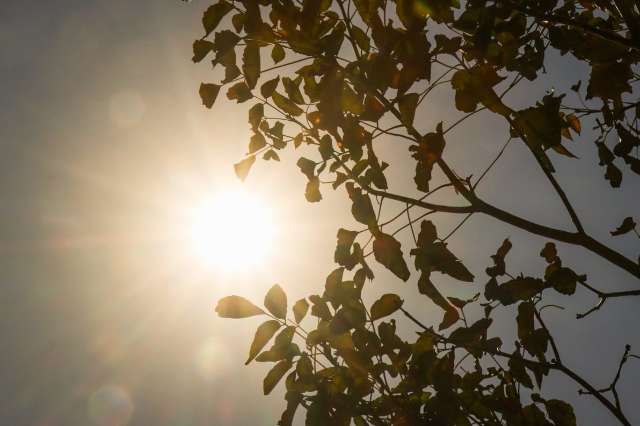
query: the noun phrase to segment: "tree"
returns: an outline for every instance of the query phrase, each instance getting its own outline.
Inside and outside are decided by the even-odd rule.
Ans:
[[[193,46],[193,62],[209,59],[225,72],[222,81],[199,86],[203,104],[211,109],[223,87],[229,101],[252,103],[247,116],[252,130],[247,157],[234,166],[238,177],[244,181],[257,158],[279,161],[278,151],[291,147],[304,153],[296,163],[307,182],[305,196],[310,203],[320,202],[326,189],[346,192],[354,219],[364,226],[359,230],[338,229],[334,258],[338,268],[329,274],[322,292],[294,302],[290,318],[286,294],[277,284],[266,295],[263,309],[236,295],[221,299],[215,311],[223,318],[241,318],[259,315],[270,317],[256,331],[247,361],[275,363],[263,381],[266,395],[285,377],[286,407],[278,424],[290,425],[298,407],[305,408],[307,425],[339,424],[573,425],[577,422],[571,405],[561,400],[544,398],[543,381],[552,372],[565,376],[624,425],[629,425],[616,388],[625,362],[636,357],[627,345],[610,386],[600,389],[563,362],[558,343],[544,321],[545,297],[554,292],[570,296],[579,289],[596,295],[600,301],[577,318],[593,314],[609,300],[640,295],[640,290],[606,292],[586,279],[590,265],[565,265],[555,243],[574,246],[608,261],[610,265],[640,279],[640,263],[592,236],[556,176],[560,155],[578,161],[567,144],[587,126],[594,126],[599,163],[590,168],[602,171],[613,190],[640,173],[637,88],[640,53],[640,5],[630,0],[574,1],[550,0],[395,0],[219,0],[205,11],[202,21],[205,33]],[[479,194],[478,186],[510,144],[523,143],[572,222],[573,230],[549,226],[497,207]],[[531,256],[544,259],[548,267],[537,276],[518,275],[506,265],[512,243],[503,236],[493,242],[497,249],[484,273],[470,271],[446,243],[471,215],[483,215],[549,241]],[[478,177],[453,168],[447,156],[447,138],[473,115],[481,113],[504,126],[506,143]],[[362,295],[374,275],[371,262],[377,262],[440,308],[443,316],[439,325],[428,324],[404,308],[402,298],[390,292],[366,307]],[[519,109],[509,99],[515,88],[539,81],[552,55],[561,63],[577,63],[586,69],[585,80],[564,88],[562,78],[552,77],[557,89]],[[459,114],[423,132],[418,121],[436,91],[444,91]],[[480,292],[467,300],[447,296],[447,289],[437,283],[444,275],[455,281],[479,283]],[[386,173],[392,165],[415,168],[411,190],[391,191]],[[511,315],[516,336],[515,346],[504,342],[492,332],[493,315],[498,311]],[[614,238],[640,238],[633,217],[627,217],[611,234]],[[385,161],[380,145],[393,143],[406,145],[404,160]],[[444,236],[428,215],[460,217],[459,225]],[[418,330],[415,339],[399,338],[394,314]],[[384,202],[403,205],[401,213],[384,222],[380,217]],[[401,230],[411,231],[412,245],[409,252],[396,237]],[[436,193],[443,196],[448,203],[432,201]]]

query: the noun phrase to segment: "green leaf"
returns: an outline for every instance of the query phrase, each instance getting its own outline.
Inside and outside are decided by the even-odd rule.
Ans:
[[[314,176],[314,177],[310,179],[307,183],[305,191],[305,197],[308,202],[318,202],[322,200],[322,196],[319,189],[320,185],[320,181],[318,177]]]
[[[209,7],[204,13],[202,19],[202,23],[205,30],[207,36],[216,29],[219,24],[226,14],[233,10],[233,6],[226,1],[222,0],[217,3]]]
[[[267,374],[263,381],[263,390],[265,395],[268,395],[275,387],[285,374],[292,366],[291,361],[286,360],[282,360],[275,365]]]
[[[298,116],[302,114],[303,110],[294,103],[294,102],[280,94],[276,91],[274,91],[271,96],[276,106],[286,113],[292,116]]]
[[[276,320],[268,320],[259,326],[254,336],[254,338],[250,348],[249,355],[245,365],[249,364],[260,352],[264,347],[280,328],[281,326],[280,322]]]
[[[401,308],[403,302],[397,294],[384,294],[382,297],[374,302],[370,310],[371,320],[374,321],[392,314],[396,311]]]
[[[261,92],[262,96],[266,99],[270,98],[276,89],[279,82],[280,78],[278,75],[277,77],[262,84],[261,88]]]
[[[309,308],[309,304],[305,298],[299,300],[294,304],[293,308],[293,312],[296,323],[300,323],[303,320],[307,313]]]
[[[244,50],[243,57],[243,67],[242,65],[243,72],[247,85],[250,89],[254,89],[260,76],[260,54],[258,45],[254,42],[248,42]]]
[[[264,300],[264,304],[268,311],[276,317],[282,319],[286,319],[287,305],[287,297],[285,293],[279,285],[275,284],[267,293]]]
[[[275,44],[271,52],[271,57],[274,62],[276,64],[284,60],[285,56],[285,51],[281,44]]]
[[[373,245],[373,250],[376,260],[404,281],[407,281],[410,275],[409,271],[401,250],[401,244],[393,236],[380,232],[375,238]]]
[[[202,100],[202,102],[205,107],[210,109],[214,104],[219,92],[221,85],[201,83],[199,91],[199,94]]]
[[[245,180],[251,168],[255,161],[255,156],[251,155],[238,163],[234,164],[234,168],[236,175],[241,181]]]
[[[610,232],[612,236],[617,236],[625,234],[635,229],[636,225],[632,217],[626,217],[621,224],[621,225],[616,228],[616,230]]]
[[[225,318],[245,318],[253,316],[265,314],[265,312],[243,297],[232,295],[220,299],[215,309],[219,316]]]

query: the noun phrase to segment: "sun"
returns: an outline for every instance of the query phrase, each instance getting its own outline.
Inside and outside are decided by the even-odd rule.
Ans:
[[[235,189],[220,192],[205,200],[192,211],[190,230],[190,239],[196,255],[207,264],[224,271],[234,271],[263,264],[268,260],[275,242],[276,230],[272,209],[258,196],[242,189]]]

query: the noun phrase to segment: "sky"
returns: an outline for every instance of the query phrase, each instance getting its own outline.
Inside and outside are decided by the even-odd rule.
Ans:
[[[106,425],[110,420],[137,426],[274,425],[284,407],[281,387],[268,397],[262,396],[262,379],[269,366],[259,364],[243,365],[258,319],[228,320],[217,318],[212,308],[219,297],[237,293],[258,302],[275,282],[282,284],[292,301],[321,289],[331,269],[337,228],[355,226],[343,193],[323,192],[324,202],[311,205],[304,201],[304,179],[295,166],[297,155],[289,151],[278,165],[257,163],[244,186],[270,203],[279,226],[270,263],[230,273],[213,269],[195,256],[183,237],[189,209],[220,189],[238,186],[231,166],[243,156],[249,136],[245,106],[219,101],[212,111],[202,107],[197,91],[200,82],[215,80],[207,66],[191,63],[191,42],[201,36],[199,19],[208,2],[153,1],[5,0],[0,7],[0,195],[0,388],[0,423],[18,426]],[[639,349],[637,299],[611,300],[600,311],[578,322],[574,315],[593,305],[593,296],[582,292],[569,299],[554,295],[565,310],[547,310],[548,323],[561,342],[563,360],[597,384],[609,385],[626,342]],[[622,190],[610,191],[598,167],[592,134],[588,130],[571,146],[581,160],[557,159],[558,176],[591,233],[632,257],[638,255],[638,242],[628,238],[611,239],[608,234],[625,216],[638,215],[640,180],[627,172]],[[553,226],[568,227],[569,222],[538,170],[531,166],[524,146],[511,144],[501,165],[489,174],[480,189],[481,195],[502,207]],[[509,261],[525,273],[540,274],[545,262],[536,255],[546,242],[484,217],[474,217],[450,241],[450,247],[480,279],[466,288],[443,279],[437,283],[451,295],[470,295],[481,289],[489,257],[507,236],[515,243]],[[470,168],[477,175],[501,147],[506,130],[482,115],[448,140],[447,153],[455,167]],[[602,290],[632,289],[637,282],[584,251],[558,245],[565,263],[580,269]],[[551,76],[512,95],[512,106],[527,106],[554,87],[573,84],[585,71],[573,62],[552,56],[547,66]],[[581,425],[613,424],[612,419],[591,398],[577,395],[576,385],[552,376],[544,387],[547,394],[573,402]],[[442,313],[427,300],[415,297],[415,286],[400,283],[384,270],[376,269],[377,279],[368,291],[369,301],[390,290],[403,295],[407,309],[436,322]],[[618,387],[631,423],[640,422],[640,407],[633,404],[640,380],[640,366],[629,362]],[[415,120],[420,130],[431,130],[438,121],[452,122],[453,111],[444,93],[427,106]],[[395,193],[408,190],[408,168],[391,163],[389,174]],[[406,160],[406,148],[390,142],[383,158]],[[437,218],[438,226],[448,230],[457,223],[451,218]],[[512,323],[495,324],[495,332],[513,333]],[[407,248],[409,235],[400,235]]]

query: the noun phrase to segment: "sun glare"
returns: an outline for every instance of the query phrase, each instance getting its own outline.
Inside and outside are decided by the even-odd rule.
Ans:
[[[276,232],[272,210],[258,197],[243,190],[238,189],[219,193],[204,202],[194,210],[191,224],[190,235],[196,254],[208,264],[225,271],[236,270],[242,268],[258,266],[266,262],[272,249]]]

